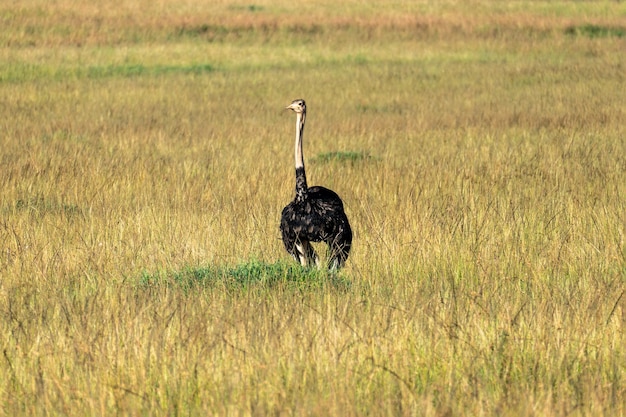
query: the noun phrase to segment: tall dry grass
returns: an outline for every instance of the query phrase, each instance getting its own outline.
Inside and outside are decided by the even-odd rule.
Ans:
[[[340,10],[319,2],[298,15],[298,3],[140,3],[98,8],[82,2],[3,4],[0,84],[2,191],[0,227],[1,410],[4,415],[269,415],[622,415],[625,409],[625,228],[626,158],[622,5],[618,3],[524,3],[523,12],[517,3],[475,2],[471,4],[399,2],[362,10],[350,2]],[[297,96],[307,99],[309,110],[305,148],[310,183],[331,187],[342,196],[355,231],[355,246],[341,276],[289,276],[278,230],[279,212],[293,194],[293,118],[280,110]],[[227,276],[250,270],[266,271],[238,281]],[[364,156],[337,160],[318,156],[334,152]]]

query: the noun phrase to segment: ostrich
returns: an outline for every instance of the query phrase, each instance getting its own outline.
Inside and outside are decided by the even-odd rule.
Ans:
[[[352,233],[348,219],[344,211],[342,200],[334,191],[320,186],[308,187],[305,172],[302,144],[306,113],[306,105],[304,100],[296,99],[285,109],[292,109],[296,114],[295,165],[296,182],[295,191],[295,199],[282,210],[280,227],[283,242],[288,253],[303,266],[309,266],[314,263],[318,268],[321,267],[319,258],[310,242],[325,242],[329,247],[328,268],[333,271],[342,267],[347,259],[351,247]]]

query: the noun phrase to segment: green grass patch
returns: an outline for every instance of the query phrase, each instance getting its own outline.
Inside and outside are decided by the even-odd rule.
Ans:
[[[311,268],[304,268],[294,263],[281,262],[267,263],[256,260],[252,260],[233,266],[218,266],[188,267],[178,271],[162,273],[151,273],[145,272],[140,279],[140,285],[145,286],[156,286],[163,285],[183,288],[187,290],[202,287],[225,287],[230,290],[285,288],[297,290],[306,290],[324,288],[328,286],[338,289],[346,290],[351,287],[351,282],[340,273],[333,273],[329,271]]]
[[[407,110],[400,103],[380,104],[369,103],[367,104],[359,104],[356,106],[356,110],[361,113],[374,114],[403,114]]]
[[[78,206],[74,204],[60,202],[53,198],[48,198],[41,195],[34,195],[28,197],[16,199],[12,204],[4,206],[2,212],[3,214],[20,213],[26,213],[35,218],[42,218],[46,215],[61,215],[67,220],[75,219],[75,217],[84,215],[83,210]]]
[[[209,64],[196,64],[184,66],[170,65],[145,66],[140,64],[138,65],[118,65],[94,67],[90,67],[87,71],[88,77],[92,78],[113,77],[117,76],[124,77],[129,77],[147,75],[160,75],[173,73],[192,74],[199,74],[211,72],[216,68]]]
[[[354,163],[362,161],[375,159],[369,153],[361,151],[332,151],[334,152],[320,153],[311,160],[315,162],[327,163],[331,162],[350,163]]]
[[[173,74],[202,74],[212,72],[216,70],[214,65],[203,63],[198,64],[184,65],[149,65],[137,64],[107,65],[71,68],[65,67],[51,68],[46,65],[35,65],[29,64],[8,66],[4,68],[0,67],[0,83],[12,83],[27,82],[39,80],[92,79],[115,78],[130,78],[156,76],[161,76]]]
[[[606,26],[591,24],[585,24],[587,25],[574,26],[570,26],[565,29],[565,34],[573,36],[582,36],[587,37],[592,39],[597,38],[601,38],[616,37],[621,38],[626,36],[626,28],[622,27],[612,26]]]

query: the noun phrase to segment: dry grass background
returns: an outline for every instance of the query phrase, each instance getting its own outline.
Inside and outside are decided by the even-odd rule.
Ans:
[[[0,216],[0,409],[4,415],[619,415],[626,413],[625,286],[626,104],[623,93],[626,8],[620,2],[389,2],[362,7],[359,2],[254,2],[128,2],[103,4],[64,0],[56,2],[27,1],[0,5],[0,117],[2,195]],[[278,234],[279,211],[293,196],[293,116],[280,110],[297,96],[307,99],[309,110],[305,147],[310,183],[327,185],[342,195],[356,235],[353,252],[341,277],[307,276],[289,279],[281,265],[289,263]],[[240,285],[212,272],[216,267],[234,271],[258,268],[279,272]],[[364,157],[324,160],[335,151]]]

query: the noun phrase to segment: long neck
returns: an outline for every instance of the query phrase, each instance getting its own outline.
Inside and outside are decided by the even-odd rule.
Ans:
[[[308,187],[307,184],[304,165],[303,148],[303,135],[306,113],[297,113],[296,126],[295,153],[296,189],[295,187],[296,195],[296,199],[302,199],[306,196]]]

